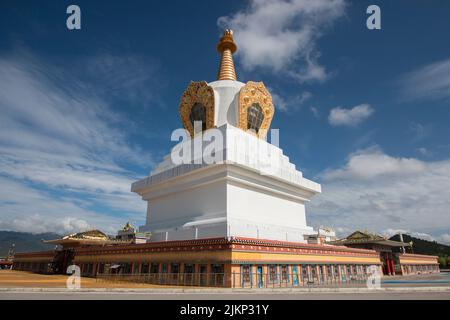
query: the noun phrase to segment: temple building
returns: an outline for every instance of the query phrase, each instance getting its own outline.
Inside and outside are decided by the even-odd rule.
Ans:
[[[356,231],[345,238],[334,241],[330,241],[329,244],[336,245],[341,245],[353,248],[357,248],[373,250],[379,254],[382,265],[382,270],[384,275],[402,275],[426,273],[429,271],[437,271],[438,263],[434,256],[419,255],[411,253],[406,253],[407,249],[412,252],[412,243],[406,243],[398,241],[393,241],[379,235],[367,232],[360,231]]]
[[[179,106],[179,115],[187,138],[179,142],[148,176],[132,184],[131,191],[140,195],[147,204],[147,223],[139,228],[140,238],[132,226],[127,224],[114,240],[99,231],[51,241],[61,247],[54,251],[15,254],[14,269],[63,273],[67,264],[79,265],[83,276],[104,277],[111,275],[129,275],[146,282],[170,284],[237,287],[261,287],[269,285],[297,286],[313,282],[339,282],[367,278],[369,266],[381,271],[391,255],[383,255],[388,244],[382,241],[375,246],[355,247],[348,242],[336,241],[335,233],[330,229],[315,230],[307,224],[305,206],[313,197],[321,192],[321,185],[306,178],[275,143],[277,139],[269,130],[275,111],[271,94],[262,82],[249,81],[245,83],[238,81],[233,62],[233,55],[237,48],[231,30],[226,30],[217,45],[220,58],[217,80],[212,82],[200,81],[190,83],[182,95]],[[437,272],[437,257],[412,255],[407,257],[403,254],[399,261],[421,262],[430,267],[427,271]]]
[[[15,244],[12,244],[9,249],[6,257],[0,257],[0,269],[11,269],[13,265],[13,261],[15,249]]]
[[[115,239],[125,241],[129,241],[133,243],[146,243],[150,237],[150,233],[141,232],[137,232],[134,226],[127,222],[124,227],[120,230],[119,229],[118,233]]]

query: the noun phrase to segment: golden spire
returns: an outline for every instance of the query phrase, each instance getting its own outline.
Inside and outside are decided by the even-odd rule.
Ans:
[[[232,34],[233,34],[232,30],[226,29],[218,44],[217,45],[217,49],[221,55],[221,60],[217,80],[236,80],[236,75],[232,55],[238,48],[234,42]]]

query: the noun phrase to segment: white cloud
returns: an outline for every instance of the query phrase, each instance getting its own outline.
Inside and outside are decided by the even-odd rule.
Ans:
[[[57,217],[57,219],[49,220],[48,218],[38,214],[32,214],[25,217],[16,217],[11,221],[9,225],[4,225],[3,228],[6,229],[12,229],[16,231],[23,232],[41,233],[50,232],[57,232],[62,235],[88,230],[92,228],[86,221],[75,217],[62,217],[64,218]]]
[[[62,234],[75,232],[97,227],[109,232],[115,231],[123,222],[123,217],[117,216],[105,216],[94,211],[85,208],[85,201],[80,199],[67,199],[62,197],[56,196],[29,186],[25,183],[6,177],[0,177],[0,205],[1,214],[0,217],[0,230],[11,230],[15,231],[39,233],[46,232],[56,232]]]
[[[436,237],[450,228],[450,199],[449,195],[450,185],[450,160],[426,162],[410,158],[393,157],[376,148],[371,148],[351,155],[345,165],[341,168],[325,170],[318,178],[322,183],[323,193],[309,203],[309,219],[313,224],[317,221],[322,224],[336,227],[345,227],[352,230],[363,229],[381,233],[388,229],[396,230],[400,229],[419,234],[429,234]]]
[[[366,180],[388,176],[408,176],[423,173],[427,168],[426,164],[419,160],[412,158],[396,158],[385,154],[377,148],[373,148],[355,153],[351,155],[346,165],[342,168],[329,170],[325,171],[322,175],[325,180],[345,179],[360,180]]]
[[[412,134],[411,138],[412,142],[416,143],[424,140],[428,138],[432,134],[434,129],[434,125],[432,124],[423,124],[415,122],[411,122],[409,125],[408,131]]]
[[[368,118],[374,113],[374,109],[368,104],[361,104],[349,109],[338,107],[331,109],[328,119],[330,124],[334,126],[356,126],[361,123]]]
[[[450,234],[446,233],[447,234],[443,234],[438,237],[438,242],[443,243],[449,245],[450,245]]]
[[[318,119],[320,116],[320,115],[319,111],[317,107],[311,106],[310,109],[311,113],[315,116],[314,117]]]
[[[432,152],[428,149],[424,147],[421,147],[416,149],[418,153],[422,155],[422,156],[429,157],[433,155],[433,152]]]
[[[402,96],[407,100],[418,99],[439,99],[443,98],[447,99],[450,98],[450,59],[445,59],[447,60],[438,61],[422,67],[401,76],[398,82],[401,89]]]
[[[221,28],[230,28],[236,31],[234,35],[238,45],[237,54],[244,68],[251,70],[257,68],[265,69],[277,73],[284,71],[283,75],[288,75],[302,82],[309,81],[324,81],[328,76],[326,69],[317,62],[320,52],[316,49],[317,41],[323,34],[326,28],[333,24],[339,17],[343,16],[345,8],[345,0],[290,0],[286,1],[264,0],[251,0],[247,8],[231,15],[219,18],[218,23]]]
[[[298,111],[305,102],[309,100],[312,96],[311,92],[305,91],[300,94],[291,96],[286,99],[277,94],[273,89],[269,88],[272,97],[273,103],[277,110],[283,112],[287,112]]]
[[[80,70],[84,70],[82,75],[85,89],[96,88],[93,94],[111,98],[115,101],[125,102],[142,108],[160,103],[158,94],[158,90],[165,81],[163,74],[159,69],[159,65],[155,60],[148,56],[143,56],[132,54],[116,55],[108,52],[91,57],[80,61],[74,66]],[[97,80],[101,78],[101,83]],[[158,73],[158,77],[154,76]]]
[[[272,90],[268,90],[271,92],[272,100],[273,103],[276,109],[282,111],[282,112],[286,112],[288,109],[287,103],[285,99],[276,93]]]
[[[95,225],[102,229],[115,228],[135,213],[145,218],[145,203],[129,191],[131,182],[143,174],[135,171],[148,170],[154,164],[151,155],[130,143],[122,123],[127,120],[111,111],[106,100],[92,90],[85,90],[85,84],[65,69],[39,61],[30,55],[15,55],[11,57],[0,55],[0,161],[1,195],[0,210],[1,214],[0,229],[40,232],[44,231],[69,232]],[[114,211],[123,213],[111,216]],[[90,207],[102,207],[95,210]]]

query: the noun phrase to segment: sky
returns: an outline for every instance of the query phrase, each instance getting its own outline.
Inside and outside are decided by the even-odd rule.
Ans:
[[[305,177],[321,183],[323,192],[307,204],[307,223],[314,227],[333,227],[341,237],[357,229],[389,235],[400,231],[424,238],[450,244],[450,43],[450,3],[442,1],[352,1],[346,0],[150,1],[47,1],[1,0],[0,6],[0,230],[69,233],[96,227],[111,234],[128,221],[138,226],[145,223],[147,204],[129,190],[131,183],[146,176],[173,146],[170,137],[172,131],[181,127],[178,111],[179,98],[190,81],[215,81],[219,60],[215,46],[224,28],[232,28],[238,48],[234,59],[238,81],[263,81],[271,92],[276,110],[272,128],[280,129],[280,146]],[[81,30],[69,30],[66,26],[67,6],[77,4],[81,10]],[[369,30],[366,25],[368,5],[377,4],[381,10],[381,30]]]

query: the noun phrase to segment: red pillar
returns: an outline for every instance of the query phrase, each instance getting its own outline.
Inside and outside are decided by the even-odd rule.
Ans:
[[[392,257],[390,260],[391,261],[391,265],[392,275],[395,275],[395,271],[394,260]]]
[[[386,267],[387,271],[387,275],[390,275],[391,273],[391,266],[389,256],[386,252],[385,257]]]

